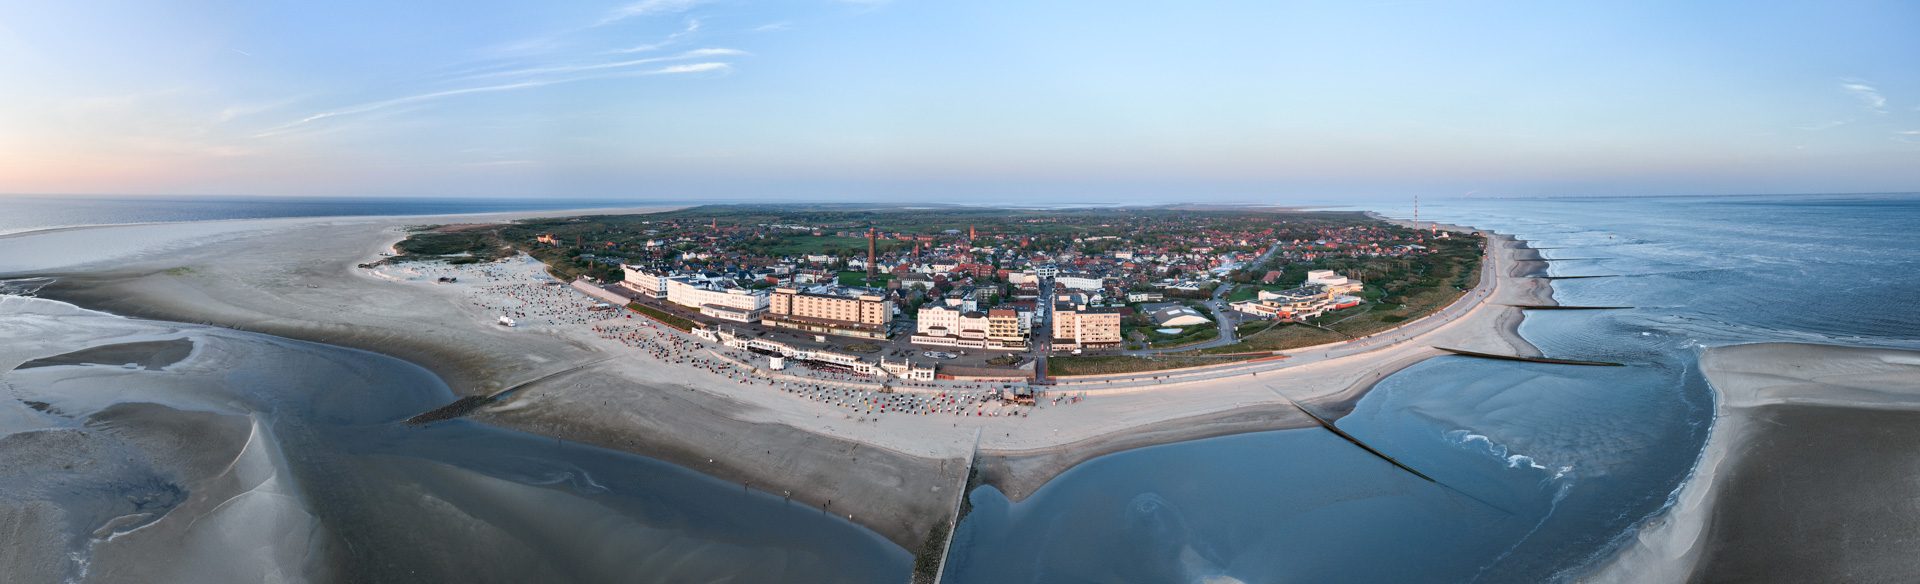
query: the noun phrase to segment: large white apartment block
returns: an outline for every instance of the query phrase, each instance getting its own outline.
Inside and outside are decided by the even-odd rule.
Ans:
[[[683,276],[666,278],[666,299],[670,302],[699,310],[704,315],[725,320],[740,322],[756,322],[765,314],[769,306],[769,296],[763,291],[732,287],[728,287]]]

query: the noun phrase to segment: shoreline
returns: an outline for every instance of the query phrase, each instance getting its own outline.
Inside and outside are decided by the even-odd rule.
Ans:
[[[1853,579],[1880,580],[1862,573],[1886,568],[1882,576],[1911,575],[1912,566],[1886,567],[1889,558],[1911,558],[1910,550],[1861,550],[1906,540],[1906,526],[1920,519],[1920,509],[1894,509],[1885,504],[1888,496],[1910,500],[1920,495],[1920,486],[1898,477],[1907,484],[1865,485],[1858,474],[1799,471],[1801,482],[1784,488],[1820,492],[1846,506],[1846,492],[1876,498],[1876,504],[1836,510],[1808,505],[1782,508],[1771,483],[1780,480],[1775,466],[1799,456],[1799,469],[1814,465],[1850,466],[1859,462],[1900,470],[1915,462],[1881,460],[1907,453],[1903,449],[1880,455],[1872,445],[1849,441],[1842,449],[1828,451],[1808,442],[1806,433],[1829,434],[1856,428],[1871,434],[1908,426],[1920,415],[1920,351],[1792,343],[1758,343],[1705,349],[1699,363],[1715,397],[1715,422],[1692,472],[1674,493],[1672,506],[1637,529],[1618,551],[1578,581],[1596,583],[1688,582],[1702,579],[1783,582]],[[1840,521],[1835,534],[1833,512],[1861,514],[1860,521]],[[1895,412],[1912,415],[1899,420],[1877,420],[1864,416]],[[1777,419],[1791,415],[1795,425]]]
[[[860,517],[860,522],[910,551],[948,511],[974,428],[986,428],[980,450],[984,478],[1017,501],[1071,467],[1099,456],[1140,447],[1243,433],[1313,425],[1254,381],[1286,382],[1301,401],[1341,416],[1380,378],[1443,353],[1429,344],[1502,352],[1532,349],[1516,332],[1523,312],[1506,304],[1537,301],[1552,290],[1544,280],[1512,277],[1524,262],[1539,257],[1506,235],[1491,237],[1480,287],[1462,297],[1464,312],[1427,318],[1392,330],[1404,333],[1418,323],[1427,328],[1395,340],[1391,332],[1342,352],[1329,348],[1215,377],[1102,391],[1087,387],[1087,403],[1038,408],[1027,418],[933,420],[894,416],[869,422],[790,395],[723,382],[691,368],[668,367],[639,357],[623,345],[565,328],[504,330],[448,292],[428,284],[381,280],[353,268],[407,236],[395,225],[512,216],[572,216],[575,210],[475,216],[417,216],[289,221],[142,262],[117,262],[98,270],[41,271],[60,278],[40,295],[125,316],[198,323],[366,350],[404,359],[437,375],[459,395],[489,393],[573,367],[579,369],[535,383],[474,417],[482,423],[647,456],[770,493],[791,492],[795,501]]]

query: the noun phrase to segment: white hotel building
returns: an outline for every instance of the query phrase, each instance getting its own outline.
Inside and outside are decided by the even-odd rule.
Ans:
[[[768,294],[762,290],[753,290],[730,285],[730,281],[711,281],[688,275],[672,276],[650,272],[627,264],[624,268],[626,279],[618,285],[647,296],[698,310],[701,314],[718,319],[745,323],[756,322],[767,312],[770,302]]]

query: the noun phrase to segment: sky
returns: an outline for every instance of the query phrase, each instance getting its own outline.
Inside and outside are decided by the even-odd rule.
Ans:
[[[967,0],[749,0],[466,1],[0,0],[0,194],[83,194],[556,197],[704,200],[1172,201],[1317,202],[1410,197],[1920,192],[1920,2],[1428,0],[1116,2]]]

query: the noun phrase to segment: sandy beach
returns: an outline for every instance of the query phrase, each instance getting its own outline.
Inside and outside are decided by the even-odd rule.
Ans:
[[[983,478],[1018,501],[1067,468],[1103,454],[1149,445],[1310,425],[1274,389],[1337,417],[1379,379],[1426,359],[1447,354],[1435,346],[1511,355],[1539,355],[1516,331],[1525,306],[1552,302],[1546,280],[1522,277],[1540,270],[1537,255],[1506,236],[1494,236],[1481,285],[1447,310],[1376,337],[1288,352],[1288,359],[1162,375],[1162,379],[1078,378],[1052,389],[1055,396],[1080,396],[1078,403],[929,414],[868,415],[860,409],[800,397],[736,367],[738,378],[715,375],[718,354],[689,350],[680,359],[701,358],[701,364],[664,360],[594,330],[597,315],[574,315],[578,307],[552,309],[525,326],[509,328],[494,324],[503,310],[543,310],[497,286],[535,286],[537,264],[489,280],[474,268],[456,285],[353,266],[372,261],[406,235],[405,225],[499,221],[518,217],[580,215],[574,211],[477,216],[282,220],[68,230],[0,242],[42,252],[93,240],[132,241],[151,236],[170,243],[153,252],[101,250],[84,254],[80,268],[13,264],[0,273],[55,276],[41,295],[126,316],[207,324],[368,350],[407,360],[435,373],[460,395],[488,394],[538,379],[474,419],[500,426],[649,456],[842,514],[913,550],[951,508],[977,428]]]
[[[1901,582],[1920,569],[1920,556],[1913,555],[1914,533],[1920,533],[1920,487],[1912,480],[1920,466],[1912,447],[1920,437],[1920,352],[1788,343],[1760,343],[1706,349],[1699,363],[1717,397],[1715,425],[1693,474],[1679,490],[1667,513],[1650,521],[1612,560],[1583,580],[1591,582]]]

